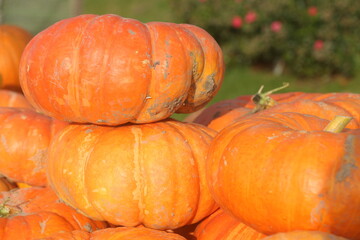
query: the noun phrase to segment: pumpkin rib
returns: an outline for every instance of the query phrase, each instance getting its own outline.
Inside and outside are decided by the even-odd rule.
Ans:
[[[194,153],[194,149],[193,147],[186,139],[187,134],[183,133],[184,129],[181,129],[181,126],[175,122],[169,122],[166,124],[173,129],[173,130],[181,135],[183,139],[185,139],[186,144],[191,151],[190,151],[193,158],[193,164],[195,167],[197,172],[199,172],[200,167],[199,169],[198,163],[196,160],[195,154]],[[196,209],[199,209],[200,202],[200,198],[199,196],[196,202],[197,202]],[[197,192],[199,193],[201,192],[200,185],[200,178],[198,182]],[[190,220],[189,218],[189,222],[191,222],[195,219],[196,215],[194,215]],[[182,177],[177,174],[177,179],[179,179]],[[197,131],[197,129],[194,128],[192,129]],[[177,172],[178,171],[175,171],[175,175]],[[203,133],[207,134],[208,133],[203,132]],[[195,192],[194,190],[193,193]],[[175,198],[176,200],[176,195]],[[175,193],[177,193],[176,191]],[[198,193],[197,195],[199,195]]]
[[[189,140],[188,139],[187,143],[187,144],[192,151],[194,158],[194,164],[196,164],[196,169],[200,172],[199,177],[199,192],[208,191],[208,190],[207,186],[202,186],[201,183],[206,183],[206,179],[205,172],[201,174],[200,170],[205,168],[205,164],[204,166],[200,166],[201,162],[195,155],[194,153],[197,149],[198,145],[198,141],[191,144],[188,142]],[[204,127],[204,126],[196,124],[187,124],[188,129],[189,128],[193,130],[191,131],[198,132],[198,136],[206,135],[210,138],[207,139],[203,138],[199,139],[201,140],[206,144],[210,145],[211,139],[215,136],[216,132],[214,131],[209,131],[209,129]],[[180,127],[182,126],[177,123],[179,122],[167,122],[167,124],[172,125],[184,136],[184,140],[185,138],[189,134],[186,134],[187,129]],[[200,220],[205,217],[199,217],[204,214],[200,213],[202,212],[195,211],[198,213],[192,217],[192,222],[196,222],[200,221]],[[199,209],[199,205],[204,207],[204,201],[209,202],[204,199],[200,198],[208,195],[202,194],[201,194],[199,199],[198,200],[196,208]],[[217,204],[213,204],[209,206],[208,205],[207,211],[213,212],[218,208]],[[191,138],[190,141],[194,141]],[[203,180],[200,179],[202,178]]]
[[[99,143],[102,136],[103,135],[104,135],[109,132],[107,131],[108,132],[103,132],[98,135],[99,137],[94,140],[92,140],[94,145],[95,146],[87,150],[87,156],[85,160],[84,159],[84,164],[82,168],[79,168],[83,170],[82,171],[78,171],[78,174],[85,177],[82,180],[82,187],[85,189],[87,189],[87,183],[86,176],[87,168],[89,164],[92,154],[96,148],[96,147]],[[86,201],[88,205],[89,204],[91,204],[92,208],[96,212],[99,217],[100,218],[104,219],[105,215],[104,217],[102,210],[96,207],[96,205],[90,203],[92,202],[90,201]],[[88,191],[83,191],[83,192],[85,195],[84,199],[90,199],[90,196]],[[72,202],[73,202],[73,200],[69,201]],[[82,214],[86,215],[85,213]],[[65,162],[66,161],[62,162],[65,163]],[[69,194],[66,195],[69,196]],[[77,204],[76,201],[75,204]]]

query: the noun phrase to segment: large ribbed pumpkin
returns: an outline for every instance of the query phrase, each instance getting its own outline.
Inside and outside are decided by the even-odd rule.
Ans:
[[[81,230],[91,232],[100,229],[105,228],[109,225],[104,222],[95,221],[84,216],[60,201],[54,192],[49,188],[32,187],[30,188],[18,189],[0,193],[0,240],[25,240],[42,238],[51,236],[53,234],[61,232],[70,232],[74,230]]]
[[[57,120],[36,112],[30,109],[20,108],[0,107],[0,173],[13,181],[25,183],[36,186],[43,186],[47,185],[47,178],[45,169],[48,147],[53,136],[62,128],[68,124],[62,121]]]
[[[14,90],[21,91],[19,80],[19,64],[22,53],[26,45],[30,40],[32,36],[29,32],[22,28],[18,26],[5,24],[0,24],[0,88],[6,88]]]
[[[66,127],[52,140],[49,150],[47,170],[50,184],[63,201],[88,216],[98,220],[105,220],[115,225],[132,226],[142,225],[156,229],[173,229],[196,222],[211,214],[217,207],[210,194],[205,179],[205,164],[208,147],[214,135],[214,131],[203,126],[171,120],[165,120],[160,122],[145,124],[132,124],[116,127],[93,125],[72,124]]]
[[[93,123],[105,125],[116,125],[129,122],[144,123],[152,122],[166,118],[175,112],[187,113],[196,111],[209,102],[219,89],[223,79],[224,67],[222,52],[216,41],[204,30],[193,25],[158,22],[142,23],[137,20],[109,14],[107,15],[82,15],[60,21],[36,35],[26,48],[21,61],[20,72],[20,77],[22,89],[29,100],[35,107],[46,114],[59,119],[85,123]]]
[[[219,204],[223,208],[241,221],[255,229],[266,234],[296,230],[316,230],[328,232],[355,240],[360,238],[360,131],[347,129],[340,133],[334,133],[323,130],[329,121],[313,116],[289,112],[281,113],[257,114],[239,121],[223,129],[214,139],[209,150],[207,170],[207,176],[209,187],[214,198]]]

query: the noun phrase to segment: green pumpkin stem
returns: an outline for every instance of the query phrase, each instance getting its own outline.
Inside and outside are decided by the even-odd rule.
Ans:
[[[11,209],[5,204],[7,203],[3,203],[1,204],[0,205],[0,217],[3,218],[9,217],[11,213]]]
[[[346,126],[352,119],[352,117],[346,116],[335,116],[335,118],[331,121],[330,122],[324,129],[324,131],[330,132],[333,133],[339,133],[343,131],[343,130]]]
[[[257,106],[253,109],[253,113],[255,113],[273,106],[277,104],[277,102],[272,98],[269,95],[275,92],[283,89],[289,86],[289,83],[285,82],[283,85],[277,88],[271,90],[264,93],[262,93],[263,87],[264,89],[264,85],[261,86],[257,93],[253,96],[252,100],[256,105]]]

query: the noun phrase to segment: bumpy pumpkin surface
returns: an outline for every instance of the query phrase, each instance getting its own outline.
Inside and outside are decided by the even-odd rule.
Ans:
[[[197,240],[257,240],[264,239],[265,235],[251,228],[232,216],[225,212],[221,208],[201,222],[196,228],[194,234]]]
[[[64,122],[57,120],[36,112],[30,109],[20,108],[0,107],[0,173],[13,181],[25,183],[36,186],[43,186],[47,185],[47,178],[45,168],[48,148],[52,137],[62,128],[68,124]]]
[[[347,129],[340,133],[334,133],[323,131],[328,121],[314,116],[288,112],[284,113],[258,114],[239,121],[222,130],[215,138],[210,147],[208,158],[207,176],[209,187],[213,196],[220,206],[230,212],[238,219],[256,230],[266,234],[296,230],[316,230],[328,232],[352,239],[360,239],[360,190],[360,131]]]
[[[26,45],[30,40],[32,36],[29,32],[22,28],[17,26],[4,24],[0,24],[0,84],[0,88],[5,88],[14,90],[21,91],[19,80],[19,64],[22,53]]]
[[[335,235],[323,232],[315,231],[292,231],[294,232],[281,233],[275,234],[264,238],[261,240],[346,240],[348,239],[342,237],[336,236]]]
[[[20,71],[20,77],[22,89],[32,105],[47,115],[63,120],[85,123],[94,123],[104,125],[117,125],[129,122],[144,123],[152,122],[167,118],[175,112],[189,113],[199,109],[212,99],[219,89],[223,80],[224,66],[222,51],[214,39],[204,30],[193,25],[158,22],[142,23],[137,20],[110,15],[82,15],[72,18],[61,20],[35,36],[25,49],[21,62]]]
[[[77,209],[88,216],[98,220],[105,220],[115,225],[136,226],[140,224],[155,229],[173,229],[196,222],[211,214],[217,207],[208,190],[205,179],[205,164],[208,147],[214,135],[214,131],[203,126],[194,124],[188,124],[172,120],[165,120],[160,122],[145,124],[132,124],[116,127],[110,127],[95,125],[82,125],[72,124],[66,127],[53,139],[49,148],[49,154],[47,170],[50,184],[64,202]]]
[[[89,232],[104,228],[108,226],[105,222],[94,221],[78,213],[70,207],[60,202],[55,193],[49,188],[32,187],[30,188],[19,189],[0,193],[0,239],[5,240],[24,240],[48,237],[59,232],[69,232],[75,230],[83,230]]]

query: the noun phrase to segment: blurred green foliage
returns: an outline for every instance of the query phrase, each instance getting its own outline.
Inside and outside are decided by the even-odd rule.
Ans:
[[[69,17],[73,15],[73,0],[7,0],[3,0],[3,7],[2,11],[3,17],[3,23],[12,24],[20,26],[35,34],[59,20]]]
[[[275,72],[280,71],[284,68],[289,72],[299,77],[317,77],[327,75],[339,74],[349,77],[353,77],[355,72],[355,59],[359,51],[360,28],[358,26],[360,18],[360,1],[356,0],[275,0],[269,1],[255,0],[172,0],[173,11],[180,20],[205,28],[219,42],[225,54],[227,63],[246,65],[260,64],[272,67]]]

